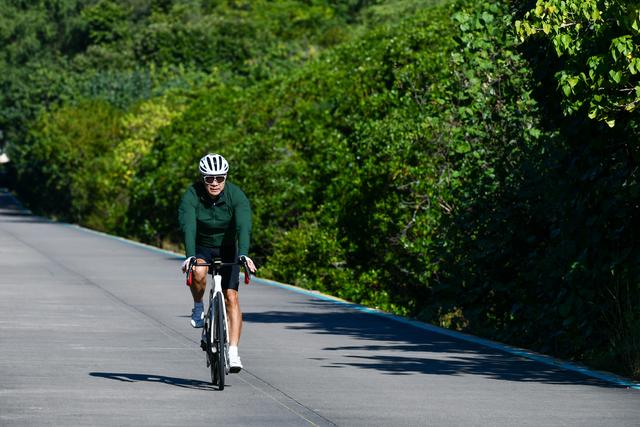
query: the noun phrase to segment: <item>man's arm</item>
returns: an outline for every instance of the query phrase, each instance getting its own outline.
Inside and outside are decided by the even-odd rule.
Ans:
[[[187,258],[195,255],[196,249],[196,208],[198,200],[196,194],[190,187],[183,195],[178,211],[178,217],[180,228],[183,233],[183,239]]]
[[[238,255],[248,255],[249,251],[252,227],[252,215],[250,203],[245,194],[238,187],[233,199],[234,207],[234,213],[235,217],[236,231],[238,238]]]

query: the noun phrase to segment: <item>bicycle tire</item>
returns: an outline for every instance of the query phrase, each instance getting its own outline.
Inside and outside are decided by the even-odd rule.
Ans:
[[[207,332],[208,346],[208,351],[209,363],[211,379],[213,385],[219,385],[219,372],[217,360],[216,347],[217,346],[216,341],[217,340],[216,333],[216,327],[215,323],[216,315],[215,302],[215,298],[211,304],[208,312],[209,320],[209,331]]]
[[[218,386],[220,390],[223,390],[225,385],[226,367],[226,335],[224,321],[223,302],[219,294],[216,299],[216,332],[217,338],[216,342],[217,346],[216,348],[217,352],[215,356],[216,362],[218,381]]]
[[[224,371],[225,375],[228,375],[230,371],[229,354],[229,346],[228,337],[229,337],[227,329],[228,324],[224,319],[221,323],[223,329],[222,331],[222,335],[224,338],[224,342],[222,347],[224,351],[223,350],[224,356]]]
[[[207,368],[209,368],[212,362],[211,354],[211,350],[210,321],[208,311],[206,316],[205,314],[203,329],[204,346],[201,341],[201,346],[205,353],[205,359]]]

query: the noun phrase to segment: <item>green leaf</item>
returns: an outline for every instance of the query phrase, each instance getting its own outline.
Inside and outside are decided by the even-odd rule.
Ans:
[[[619,84],[622,78],[622,73],[621,71],[611,70],[609,71],[609,75],[614,82]]]
[[[467,153],[470,151],[471,151],[471,145],[466,141],[462,141],[456,145],[455,150],[458,153],[462,154]]]
[[[579,77],[572,76],[567,79],[569,84],[572,90],[579,82]]]
[[[541,17],[543,14],[544,10],[543,6],[539,1],[538,4],[537,4],[534,12],[536,16]]]
[[[561,304],[558,308],[559,314],[564,318],[566,318],[569,314],[571,310],[572,306],[572,301],[571,299],[567,299],[566,301]]]
[[[486,23],[490,23],[494,21],[494,16],[486,11],[482,13],[482,20]]]

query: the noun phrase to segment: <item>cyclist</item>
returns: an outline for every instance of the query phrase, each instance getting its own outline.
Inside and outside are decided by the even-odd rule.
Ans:
[[[186,258],[181,266],[184,273],[192,260],[203,263],[211,263],[213,258],[222,258],[222,262],[235,262],[239,256],[244,256],[251,272],[256,272],[255,264],[248,256],[252,223],[250,203],[243,191],[237,186],[227,180],[229,164],[220,154],[207,154],[199,160],[200,179],[188,187],[183,196],[178,211],[179,222],[183,235],[186,254]],[[242,328],[242,316],[238,299],[239,275],[239,265],[231,267],[224,267],[221,272],[223,292],[225,296],[229,327],[229,363],[231,372],[238,372],[243,368],[238,352],[238,346]],[[195,328],[202,328],[204,321],[203,298],[206,286],[207,267],[195,267],[193,281],[190,287],[194,302],[190,324]]]

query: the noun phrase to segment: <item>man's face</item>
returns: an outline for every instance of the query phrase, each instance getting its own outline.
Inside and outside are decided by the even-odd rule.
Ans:
[[[212,197],[218,196],[224,189],[226,181],[226,175],[208,175],[203,177],[204,184],[207,191]]]

